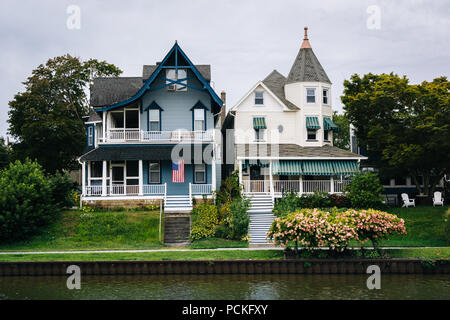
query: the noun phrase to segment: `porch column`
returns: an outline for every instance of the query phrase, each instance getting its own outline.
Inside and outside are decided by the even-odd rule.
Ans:
[[[139,195],[143,195],[143,160],[139,160]]]
[[[332,195],[335,191],[334,190],[334,177],[332,176],[330,176],[330,192]]]
[[[107,194],[107,185],[106,181],[107,173],[107,161],[105,160],[101,163],[103,163],[102,168],[102,196],[106,196]]]
[[[86,162],[84,162],[86,161],[82,162],[82,196],[85,196],[86,194]]]
[[[299,182],[299,192],[301,196],[303,193],[303,180],[302,175],[300,175]]]
[[[270,181],[269,188],[269,192],[272,194],[274,191],[273,181],[272,166],[272,160],[270,160],[269,163],[269,183]]]
[[[106,111],[103,111],[102,115],[103,117],[102,129],[103,133],[102,140],[104,142],[106,142],[106,115]]]
[[[216,190],[216,164],[214,156],[213,157],[211,162],[212,168],[212,175],[211,179],[212,183],[211,190],[214,191]]]

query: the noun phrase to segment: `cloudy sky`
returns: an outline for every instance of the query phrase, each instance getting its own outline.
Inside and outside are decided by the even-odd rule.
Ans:
[[[392,72],[407,76],[415,83],[444,75],[449,77],[450,53],[450,0],[384,0],[324,1],[276,0],[270,1],[254,0],[193,0],[187,1],[171,0],[124,1],[0,0],[0,136],[7,133],[8,102],[23,89],[22,83],[35,67],[52,57],[68,53],[85,59],[94,58],[105,60],[122,68],[124,77],[142,75],[142,64],[151,64],[161,60],[176,40],[195,64],[212,64],[212,77],[217,92],[227,91],[227,108],[231,107],[259,80],[275,69],[287,75],[301,44],[304,26],[308,26],[310,42],[315,53],[333,83],[333,108],[341,111],[342,82],[352,74]],[[74,4],[80,8],[80,29],[69,29],[66,24],[69,17],[67,7]]]

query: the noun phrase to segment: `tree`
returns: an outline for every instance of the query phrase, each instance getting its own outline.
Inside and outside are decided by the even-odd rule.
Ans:
[[[335,112],[334,110],[332,119],[335,124],[338,125],[339,129],[338,131],[334,131],[333,134],[333,145],[339,148],[346,150],[350,150],[350,125],[349,120],[345,114],[338,114],[336,110]]]
[[[10,152],[8,148],[5,143],[5,141],[3,137],[0,137],[0,170],[6,167],[9,163],[10,156]]]
[[[91,85],[94,77],[103,76],[118,76],[122,71],[115,66],[104,61],[100,62],[94,59],[84,61],[68,55],[56,57],[48,60],[45,65],[40,65],[33,71],[31,76],[24,82],[25,91],[15,95],[13,100],[9,102],[9,132],[16,141],[12,146],[12,155],[14,159],[23,160],[28,157],[36,160],[50,173],[77,168],[76,157],[82,153],[85,143],[85,130],[82,117],[87,115],[89,110],[88,96],[87,92]]]
[[[427,195],[432,194],[437,183],[450,168],[450,105],[449,94],[450,84],[446,77],[435,78],[431,83],[425,81],[418,85],[411,85],[406,77],[400,77],[394,74],[383,74],[377,75],[369,73],[361,77],[355,74],[348,80],[344,81],[344,94],[341,98],[344,105],[345,113],[355,128],[355,132],[361,146],[365,146],[370,159],[380,170],[381,176],[404,175],[410,175],[420,193]],[[423,186],[422,188],[419,176],[423,176]]]

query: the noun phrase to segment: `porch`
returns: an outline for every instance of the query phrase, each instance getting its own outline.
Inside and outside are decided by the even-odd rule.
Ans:
[[[174,131],[146,131],[135,129],[112,128],[103,133],[105,135],[98,138],[98,144],[104,144],[125,143],[129,142],[134,143],[180,143],[184,142],[188,143],[197,142],[214,142],[214,130],[200,131],[172,130]]]

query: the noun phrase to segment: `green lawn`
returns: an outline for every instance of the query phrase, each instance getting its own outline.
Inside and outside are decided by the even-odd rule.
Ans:
[[[387,210],[388,212],[396,215],[399,217],[404,219],[407,233],[406,235],[393,235],[387,240],[383,240],[380,245],[385,246],[450,246],[450,206],[439,207],[425,206],[417,206],[419,207],[405,208],[392,208]],[[366,245],[371,246],[369,242]]]
[[[159,210],[155,211],[123,211],[117,212],[107,211],[103,211],[86,214],[79,210],[70,210],[62,213],[60,218],[52,225],[47,228],[44,232],[28,241],[0,245],[0,251],[42,251],[65,250],[90,250],[113,249],[145,249],[160,248],[165,246],[159,241]]]
[[[253,260],[283,259],[283,250],[230,250],[224,251],[220,250],[214,251],[174,251],[167,252],[131,253],[118,253],[64,254],[30,254],[32,255],[16,254],[0,255],[0,261],[95,261],[139,260],[228,260],[232,259]],[[388,256],[398,258],[423,258],[430,259],[443,258],[450,259],[450,247],[445,248],[428,248],[398,249],[386,250]]]
[[[192,242],[190,246],[191,249],[204,249],[225,248],[247,248],[248,246],[248,242],[246,241],[241,241],[231,240],[216,238],[210,238],[206,239],[198,240]]]

